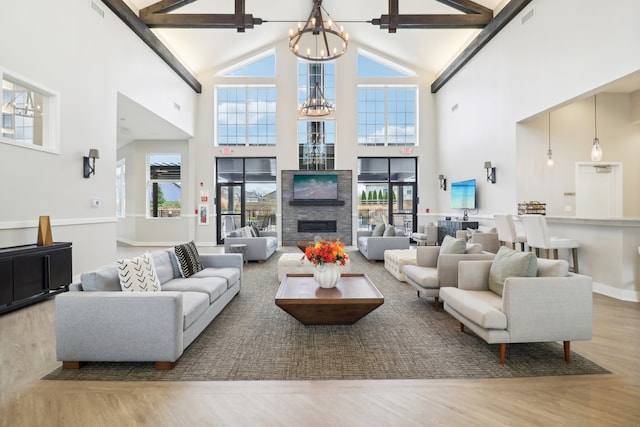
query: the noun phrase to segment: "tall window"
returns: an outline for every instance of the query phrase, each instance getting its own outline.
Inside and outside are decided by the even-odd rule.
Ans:
[[[181,157],[179,154],[150,154],[148,158],[147,205],[148,207],[147,218],[166,218],[179,217],[181,213]]]
[[[365,145],[380,145],[385,146],[396,145],[411,146],[417,144],[417,121],[418,87],[414,82],[417,73],[403,66],[362,49],[358,49],[357,63],[358,91],[357,117],[358,123],[358,143]],[[389,85],[390,80],[395,82]]]
[[[276,141],[276,90],[275,85],[263,86],[248,86],[217,86],[216,91],[216,111],[217,133],[216,138],[219,145],[274,145]]]
[[[126,163],[125,159],[117,160],[116,167],[116,215],[118,218],[122,218],[126,217],[126,208],[125,204],[126,196],[126,178],[125,171]]]
[[[408,157],[396,158],[358,158],[358,229],[368,230],[380,222],[392,224],[406,234],[410,234],[415,229],[417,202],[416,198],[417,192],[416,179],[417,159]]]
[[[376,86],[358,85],[358,143],[366,145],[415,145],[417,139],[416,130],[417,86],[396,86],[392,85]]]
[[[328,116],[300,117],[298,122],[299,170],[330,170],[335,169],[335,155],[336,127],[335,122]],[[298,101],[299,107],[317,102],[322,103],[316,99],[319,94],[323,96],[326,103],[335,110],[336,104],[335,71],[335,66],[334,62],[322,63],[313,63],[302,61],[298,62]],[[316,84],[321,92],[315,90]]]
[[[274,50],[270,49],[220,71],[217,75],[226,81],[215,87],[215,139],[217,145],[274,145],[276,141],[276,98],[275,75],[275,55]],[[235,84],[238,78],[244,78],[243,83],[249,78],[253,84]]]
[[[53,120],[55,109],[51,108],[56,104],[50,101],[55,95],[6,75],[2,79],[2,118],[0,132],[0,140],[4,142],[13,143],[35,148],[39,147],[52,149],[56,148],[56,138],[52,130],[55,124]]]

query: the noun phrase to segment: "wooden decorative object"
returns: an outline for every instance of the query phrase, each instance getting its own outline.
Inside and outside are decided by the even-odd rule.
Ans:
[[[51,245],[53,242],[51,229],[50,216],[40,216],[39,219],[38,235],[37,240],[37,246],[44,246]]]

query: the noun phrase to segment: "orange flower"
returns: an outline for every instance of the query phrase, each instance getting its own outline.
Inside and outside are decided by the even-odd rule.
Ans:
[[[316,265],[326,263],[345,265],[348,257],[344,250],[344,245],[338,238],[334,241],[328,241],[322,240],[310,246],[306,247],[304,256],[311,262]]]

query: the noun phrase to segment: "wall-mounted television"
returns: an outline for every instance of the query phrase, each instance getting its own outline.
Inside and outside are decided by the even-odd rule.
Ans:
[[[293,200],[338,200],[338,174],[297,174],[293,176]]]
[[[476,180],[474,179],[451,183],[451,198],[450,200],[451,208],[464,209],[476,209]]]

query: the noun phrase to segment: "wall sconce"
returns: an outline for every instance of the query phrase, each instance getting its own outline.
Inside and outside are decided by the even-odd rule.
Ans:
[[[99,149],[90,149],[88,156],[83,156],[83,170],[84,178],[89,178],[92,174],[95,175],[95,159],[99,158]]]
[[[496,167],[492,167],[492,163],[490,161],[486,161],[485,163],[484,161],[484,167],[487,171],[487,181],[492,183],[493,184],[497,183],[496,182]]]
[[[444,175],[442,174],[441,173],[438,177],[438,178],[440,182],[440,189],[444,191],[446,191],[446,179]]]

